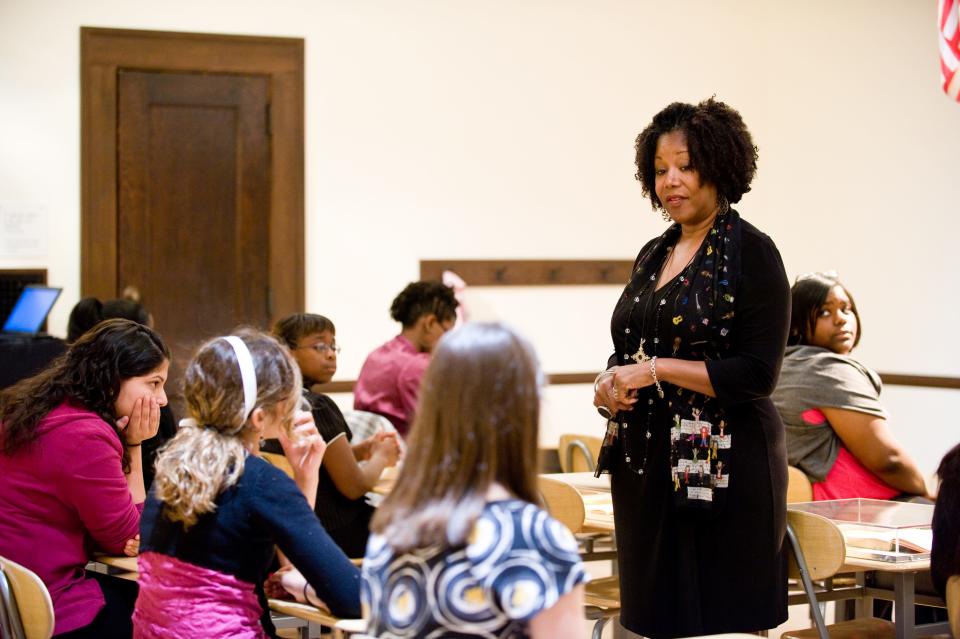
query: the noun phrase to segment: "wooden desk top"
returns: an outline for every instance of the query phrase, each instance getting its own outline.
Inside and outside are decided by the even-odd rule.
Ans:
[[[573,486],[582,494],[599,493],[610,493],[610,475],[604,474],[598,478],[594,477],[593,472],[574,472],[572,473],[554,473],[540,475],[544,477],[564,482]]]
[[[95,562],[116,568],[119,568],[128,572],[138,572],[137,557],[102,555],[97,555],[94,559]]]
[[[896,573],[905,572],[925,572],[930,570],[930,559],[904,562],[890,562],[858,558],[847,556],[844,563],[839,572],[853,572],[876,571]]]

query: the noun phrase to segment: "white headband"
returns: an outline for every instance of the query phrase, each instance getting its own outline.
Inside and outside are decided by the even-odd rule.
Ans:
[[[229,342],[236,355],[239,365],[244,392],[244,422],[249,417],[256,404],[257,392],[258,390],[257,385],[255,368],[251,354],[245,343],[238,336],[226,336],[222,338]]]

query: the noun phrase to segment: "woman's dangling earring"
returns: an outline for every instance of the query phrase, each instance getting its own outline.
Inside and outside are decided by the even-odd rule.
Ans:
[[[724,195],[720,194],[718,197],[718,215],[722,216],[729,212],[730,208],[730,204],[728,199]]]
[[[663,221],[668,222],[672,221],[670,215],[662,205],[658,208],[660,209],[660,213],[663,219]]]

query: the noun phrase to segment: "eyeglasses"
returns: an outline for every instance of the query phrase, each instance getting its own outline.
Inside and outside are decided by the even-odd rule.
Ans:
[[[306,348],[312,349],[318,353],[325,355],[332,351],[332,352],[337,355],[341,352],[341,348],[338,344],[329,345],[325,343],[320,342],[310,345],[299,346],[300,350]]]

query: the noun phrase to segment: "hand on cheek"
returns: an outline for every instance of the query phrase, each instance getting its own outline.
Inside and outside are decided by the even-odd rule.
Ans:
[[[118,426],[123,434],[126,445],[131,446],[139,445],[143,440],[148,439],[156,435],[159,425],[160,406],[156,399],[148,395],[135,399],[130,416],[122,416],[118,421]]]

